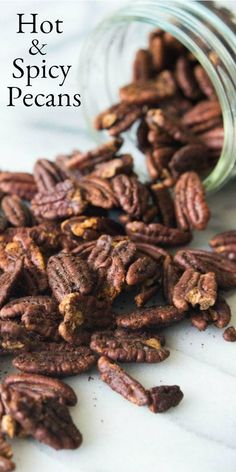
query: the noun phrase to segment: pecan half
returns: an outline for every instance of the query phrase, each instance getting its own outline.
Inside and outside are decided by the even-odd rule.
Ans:
[[[63,182],[61,182],[55,185],[55,187],[49,191],[41,192],[35,195],[34,199],[32,201],[32,210],[37,217],[41,217],[47,220],[55,220],[65,218],[82,214],[86,207],[86,202],[83,198],[81,189],[77,187],[70,180],[66,180]]]
[[[144,388],[141,384],[126,373],[126,371],[110,360],[107,357],[103,356],[98,360],[98,369],[100,373],[101,379],[111,387],[115,391],[131,402],[139,406],[143,406],[148,404],[148,396]]]
[[[174,95],[176,91],[176,85],[173,74],[172,75],[171,71],[166,70],[159,73],[154,80],[150,80],[145,82],[132,83],[127,85],[120,88],[120,100],[130,104],[134,104],[141,105],[158,103],[158,101],[170,97]]]
[[[213,84],[204,68],[199,64],[194,67],[194,74],[197,81],[199,87],[204,94],[212,100],[215,100],[216,96],[216,93]]]
[[[51,257],[48,262],[47,268],[50,286],[55,297],[61,303],[66,295],[76,292],[83,294],[89,294],[93,289],[95,280],[94,275],[85,260],[73,254],[62,254]]]
[[[173,227],[177,226],[176,225],[175,213],[173,201],[169,191],[162,183],[156,183],[151,186],[151,189],[154,200],[158,207],[161,218],[162,223],[166,226]]]
[[[159,29],[157,29],[149,34],[149,50],[151,54],[152,61],[154,69],[158,72],[164,69],[166,61],[166,54],[165,56],[166,51],[165,44],[163,36],[163,31]]]
[[[42,310],[35,306],[29,306],[26,310],[21,319],[21,320],[27,331],[38,334],[44,338],[57,339],[58,335],[57,331],[61,318],[57,310],[48,313]]]
[[[92,150],[85,152],[78,152],[66,162],[66,167],[71,170],[72,169],[78,169],[83,172],[83,171],[91,169],[97,164],[108,160],[114,157],[117,152],[120,148],[124,141],[120,138],[115,138],[113,140],[103,144]]]
[[[79,216],[64,221],[61,226],[63,232],[72,236],[76,238],[77,241],[88,241],[95,240],[103,234],[107,234],[114,235],[122,233],[122,226],[117,223],[109,218],[105,217],[95,217]]]
[[[85,178],[80,182],[81,189],[83,189],[86,200],[92,205],[100,207],[106,209],[110,209],[116,207],[118,202],[113,190],[111,184],[108,179],[105,179],[94,176],[89,176]]]
[[[3,385],[5,385],[9,388],[32,396],[36,399],[49,398],[53,398],[60,402],[65,404],[69,406],[74,406],[77,402],[77,397],[74,391],[71,387],[60,380],[40,375],[32,374],[23,373],[19,374],[11,374],[5,377],[3,381]]]
[[[156,245],[167,246],[174,246],[186,244],[191,241],[192,237],[191,233],[186,231],[186,232],[176,228],[170,228],[158,223],[154,223],[146,224],[142,222],[138,221],[134,221],[126,224],[125,229],[130,238],[134,241]]]
[[[57,351],[55,342],[55,351],[49,351],[47,350],[27,352],[20,354],[13,360],[13,366],[22,371],[31,374],[40,374],[58,377],[62,377],[80,374],[90,369],[95,364],[96,358],[90,349],[86,347],[77,347],[73,346],[65,351]]]
[[[18,172],[0,172],[0,191],[9,194],[15,194],[22,198],[27,200],[31,200],[37,191],[36,183],[35,183],[33,175],[28,173]]]
[[[162,386],[154,387],[146,391],[149,395],[150,399],[149,408],[153,413],[161,413],[167,411],[169,408],[177,406],[183,398],[183,394],[179,386],[173,385],[175,386]]]
[[[147,187],[140,182],[139,182],[137,178],[133,176],[128,176],[124,174],[120,174],[112,179],[112,183],[115,194],[121,207],[127,214],[137,218],[141,218],[146,211],[148,207],[148,203],[150,196]]]
[[[53,312],[57,312],[57,304],[54,299],[48,296],[29,296],[25,297],[22,297],[11,301],[1,308],[0,313],[0,318],[2,319],[15,318],[22,317],[26,311],[30,308],[36,308],[38,312],[44,312],[46,316]]]
[[[175,75],[177,83],[181,90],[184,96],[193,100],[198,99],[201,94],[194,73],[193,68],[191,63],[186,56],[182,55],[177,60],[175,70]]]
[[[14,290],[19,281],[19,279],[22,274],[22,264],[21,260],[20,260],[16,262],[15,267],[10,270],[7,272],[3,273],[0,277],[0,307],[1,307],[8,301]]]
[[[164,361],[169,355],[169,351],[162,347],[161,340],[158,335],[136,334],[124,334],[121,336],[116,336],[116,333],[106,331],[93,334],[91,338],[90,348],[96,353],[107,357],[115,361],[122,362],[139,362],[156,363]]]
[[[175,208],[177,221],[180,228],[185,231],[192,227],[198,230],[202,230],[206,228],[208,222],[210,217],[210,212],[205,199],[205,191],[198,175],[194,172],[187,172],[182,174],[175,187]]]
[[[207,170],[207,166],[209,166],[208,151],[204,145],[200,144],[190,144],[182,147],[178,150],[174,152],[172,156],[168,165],[172,175],[176,179],[182,174],[189,171],[195,171],[200,174]]]
[[[144,327],[155,326],[160,327],[164,327],[169,325],[175,322],[181,321],[185,316],[185,314],[178,311],[176,307],[172,306],[152,306],[154,307],[143,308],[127,314],[118,315],[116,319],[117,326],[124,328],[135,329],[140,329]]]
[[[213,250],[215,252],[221,256],[233,261],[236,261],[236,230],[232,230],[230,231],[224,232],[216,235],[211,239],[209,243]]]
[[[102,179],[110,179],[117,175],[121,173],[130,174],[133,170],[133,157],[129,154],[123,154],[121,155],[120,155],[116,158],[112,159],[107,162],[98,164],[94,169],[90,176],[94,177],[92,176],[98,177]]]
[[[133,64],[133,82],[144,82],[152,78],[153,72],[153,64],[151,52],[146,49],[139,49],[136,53],[135,58]]]
[[[205,274],[201,274],[197,272],[192,269],[187,269],[183,274],[174,288],[173,293],[173,303],[179,311],[187,311],[190,303],[194,307],[199,304],[200,310],[206,310],[215,304],[217,295],[217,289],[216,278],[214,272],[210,272]]]
[[[139,105],[133,104],[129,104],[122,102],[117,104],[113,105],[106,110],[101,113],[95,118],[94,125],[97,130],[107,129],[111,136],[116,136],[130,128],[135,121],[143,114],[143,107]]]
[[[236,342],[236,331],[235,327],[231,326],[229,327],[224,331],[223,336],[226,341],[231,342]]]
[[[23,227],[26,226],[30,226],[32,221],[32,216],[30,210],[22,201],[17,195],[8,195],[10,196],[6,196],[2,199],[1,206],[3,211],[8,221],[14,226],[19,226]]]
[[[51,190],[55,187],[57,183],[62,182],[67,179],[66,173],[55,163],[46,159],[40,159],[36,161],[34,168],[34,178],[37,186],[38,192],[46,192]]]
[[[157,273],[159,272],[159,276],[161,271],[161,266],[158,265],[156,261],[151,258],[147,256],[142,256],[144,257],[139,257],[136,261],[131,264],[127,272],[126,276],[126,280],[127,284],[133,286],[133,285],[137,285],[146,281]]]
[[[182,118],[182,122],[187,126],[195,133],[201,133],[211,129],[221,124],[222,122],[222,113],[220,105],[217,100],[212,101],[210,100],[205,100],[199,102],[193,107],[184,114]]]
[[[180,122],[179,118],[172,116],[160,108],[155,109],[150,109],[147,113],[147,122],[149,126],[155,130],[159,128],[166,133],[175,141],[179,143],[186,144],[191,144],[195,143],[199,141],[193,133],[189,131],[189,129]]]
[[[218,286],[225,289],[228,289],[236,286],[236,265],[232,262],[225,259],[214,253],[199,249],[189,249],[185,250],[179,250],[175,256],[175,262],[185,269],[192,268],[202,273],[213,272],[215,273]]]
[[[7,406],[11,418],[19,424],[26,435],[31,435],[36,439],[56,449],[74,449],[80,446],[82,439],[81,433],[78,430],[73,423],[67,406],[58,402],[54,399],[48,398],[35,399],[31,396],[26,394],[26,392],[21,392],[16,390],[10,389],[6,387],[2,387],[2,395]]]

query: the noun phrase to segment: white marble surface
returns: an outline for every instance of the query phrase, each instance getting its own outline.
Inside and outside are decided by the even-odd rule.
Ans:
[[[56,452],[33,441],[14,441],[15,459],[18,472],[38,472],[44,469],[53,472],[75,471],[80,472],[234,472],[236,468],[236,422],[235,418],[236,404],[236,378],[235,345],[223,341],[222,332],[213,328],[201,333],[190,327],[187,322],[166,330],[167,344],[171,351],[170,357],[160,365],[128,366],[128,371],[148,387],[160,384],[179,384],[186,395],[179,407],[161,415],[152,415],[148,409],[136,407],[124,400],[99,381],[95,372],[91,374],[93,378],[89,382],[87,375],[72,379],[68,382],[75,388],[79,399],[78,406],[73,409],[73,418],[83,433],[84,441],[82,448],[73,452]],[[1,2],[0,29],[1,44],[0,49],[1,74],[0,79],[0,137],[1,141],[0,168],[5,169],[31,170],[34,160],[41,156],[52,158],[59,152],[66,152],[76,147],[83,149],[93,145],[84,125],[82,109],[43,109],[18,107],[11,109],[6,107],[6,86],[11,83],[11,62],[13,58],[24,56],[29,39],[16,37],[16,12],[37,12],[43,17],[64,19],[65,33],[59,40],[53,35],[48,41],[48,55],[53,62],[73,64],[73,73],[67,88],[75,93],[77,89],[77,60],[83,37],[100,18],[122,3],[118,1],[40,2]],[[205,247],[209,238],[217,232],[236,227],[235,218],[235,181],[208,200],[212,210],[212,220],[206,233],[196,235],[192,245]],[[230,293],[226,296],[231,305],[235,324],[236,294]],[[36,87],[42,88],[42,83],[38,83]]]

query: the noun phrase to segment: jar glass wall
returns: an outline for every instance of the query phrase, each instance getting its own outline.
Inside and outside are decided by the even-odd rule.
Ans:
[[[207,191],[211,192],[219,189],[229,178],[235,170],[236,156],[236,54],[235,25],[232,18],[226,17],[224,11],[215,10],[213,2],[183,1],[159,1],[134,2],[116,12],[111,16],[107,18],[92,32],[84,46],[80,60],[80,80],[83,105],[88,125],[97,140],[99,134],[93,130],[93,118],[104,109],[119,100],[118,93],[120,87],[131,81],[132,65],[136,50],[146,45],[147,35],[152,29],[158,27],[172,34],[192,52],[207,72],[215,87],[222,109],[224,128],[224,144],[220,158],[212,172],[204,181]]]

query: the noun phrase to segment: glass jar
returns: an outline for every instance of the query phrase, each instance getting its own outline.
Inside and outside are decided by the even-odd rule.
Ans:
[[[132,65],[135,53],[138,49],[145,46],[148,34],[154,27],[158,27],[171,33],[193,53],[205,69],[213,83],[219,98],[222,110],[224,129],[224,143],[221,156],[213,170],[204,181],[205,186],[208,192],[216,191],[232,176],[236,168],[236,34],[236,23],[232,13],[223,8],[216,7],[213,2],[184,0],[168,1],[161,0],[131,2],[101,22],[97,28],[91,33],[85,44],[81,55],[79,72],[80,76],[81,92],[86,119],[89,127],[94,134],[99,135],[93,129],[93,119],[98,113],[119,100],[118,95],[119,87],[131,81]],[[101,139],[97,135],[94,139]]]

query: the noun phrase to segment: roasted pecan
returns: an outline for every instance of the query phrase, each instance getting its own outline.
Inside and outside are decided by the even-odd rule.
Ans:
[[[173,296],[174,288],[181,276],[181,269],[177,266],[179,265],[175,264],[171,256],[166,256],[163,265],[163,291],[165,299],[168,304],[173,304]]]
[[[224,232],[216,235],[211,239],[209,243],[213,250],[215,252],[221,256],[233,261],[236,261],[236,230],[232,230],[230,231]]]
[[[62,182],[67,179],[66,173],[55,163],[46,159],[40,159],[36,161],[34,168],[34,178],[37,186],[38,192],[44,192],[51,191],[55,187],[57,183]]]
[[[93,334],[91,339],[90,348],[95,352],[100,355],[106,356],[110,359],[120,362],[139,362],[156,363],[164,361],[169,355],[169,351],[163,348],[161,344],[161,340],[158,335],[152,335],[140,334],[117,336],[110,331],[105,331]]]
[[[191,314],[191,324],[195,327],[200,331],[204,331],[208,326],[208,325],[212,323],[212,319],[209,310],[204,311],[206,310],[201,311],[199,310],[194,310]]]
[[[155,306],[141,309],[136,311],[125,314],[120,315],[116,317],[117,326],[125,328],[136,329],[140,329],[144,327],[155,326],[160,327],[164,327],[176,322],[180,321],[184,318],[185,314],[180,312],[173,306]]]
[[[57,310],[48,313],[42,310],[35,306],[29,306],[26,310],[21,319],[27,331],[31,332],[36,333],[45,338],[56,339],[58,338],[57,330],[61,319],[59,315]]]
[[[212,305],[208,310],[204,310],[201,312],[195,310],[191,315],[191,320],[192,324],[200,330],[205,330],[209,324],[213,323],[216,327],[221,329],[225,327],[229,324],[231,317],[231,310],[225,299],[219,295],[213,307]]]
[[[35,184],[34,178],[31,174],[27,173],[15,172],[0,172],[0,191],[9,194],[15,194],[22,198],[27,200],[31,200],[37,191],[36,182]]]
[[[162,223],[166,226],[173,227],[177,226],[176,225],[175,213],[173,201],[169,191],[162,183],[156,183],[158,184],[153,184],[151,187],[152,194],[155,202],[158,207],[161,218]]]
[[[229,342],[236,342],[236,331],[235,327],[231,326],[227,328],[226,329],[223,334],[224,339]]]
[[[152,245],[147,243],[140,242],[136,242],[135,245],[138,250],[139,251],[147,255],[151,256],[151,257],[159,262],[164,258],[169,255],[167,251],[161,247],[157,247],[156,245]]]
[[[4,272],[0,277],[0,307],[2,307],[9,299],[11,295],[13,295],[14,290],[19,281],[19,279],[22,274],[22,261],[20,260],[15,262],[15,267],[8,271],[9,272]]]
[[[130,104],[134,104],[141,105],[158,103],[159,101],[174,95],[176,91],[176,85],[173,74],[170,71],[166,70],[159,73],[155,79],[144,82],[132,83],[127,85],[120,88],[120,98],[121,100]]]
[[[190,232],[185,232],[180,229],[174,228],[170,228],[161,224],[157,223],[144,224],[143,222],[137,221],[132,221],[134,222],[127,223],[125,228],[127,233],[132,240],[136,241],[155,245],[168,246],[175,246],[179,245],[186,244],[191,241],[192,237]]]
[[[61,248],[62,244],[61,239],[62,235],[59,225],[53,222],[45,222],[40,224],[29,229],[29,235],[33,240],[40,248],[44,252],[48,253],[57,252]]]
[[[103,235],[97,240],[96,244],[92,250],[88,259],[88,263],[93,269],[97,270],[101,268],[108,268],[111,264],[112,258],[116,256],[120,257],[125,267],[133,260],[136,253],[136,245],[126,237],[117,237],[112,238],[111,236],[107,235]]]
[[[160,282],[156,276],[155,274],[154,276],[150,278],[143,283],[140,288],[140,292],[135,296],[134,300],[137,307],[143,307],[150,299],[156,295],[159,290],[161,285]]]
[[[109,305],[103,303],[103,301],[99,300],[93,296],[83,295],[76,293],[72,293],[66,296],[65,296],[59,306],[59,310],[63,316],[63,320],[60,324],[59,328],[59,332],[63,339],[70,343],[78,344],[78,338],[81,334],[81,324],[83,327],[109,326],[109,322],[112,318],[109,311]]]
[[[144,82],[152,78],[153,72],[153,67],[152,56],[150,52],[146,49],[139,49],[136,53],[133,65],[133,82]]]
[[[47,220],[55,220],[65,218],[82,214],[86,207],[86,202],[83,198],[81,188],[76,187],[74,183],[70,180],[66,180],[57,184],[49,191],[41,192],[36,195],[32,201],[32,209],[34,213],[37,217],[41,217]]]
[[[82,172],[93,168],[97,164],[108,160],[114,157],[117,152],[120,148],[124,141],[120,138],[116,138],[111,141],[105,143],[92,150],[85,152],[78,152],[66,162],[66,167],[69,169],[78,169]]]
[[[144,257],[139,257],[136,261],[131,264],[127,272],[126,277],[126,281],[128,285],[137,285],[144,282],[153,277],[156,273],[161,272],[161,270],[162,266],[158,265],[156,261],[148,256],[142,256]]]
[[[20,374],[11,374],[4,378],[3,385],[5,385],[9,388],[26,394],[32,396],[36,399],[49,398],[53,398],[60,402],[65,404],[69,406],[74,406],[77,402],[77,397],[74,391],[71,387],[60,380],[44,376],[33,374],[22,373]]]
[[[77,241],[90,241],[96,239],[103,234],[108,234],[113,235],[122,233],[122,226],[117,223],[109,218],[105,217],[95,217],[79,216],[64,221],[61,226],[63,232],[72,236],[76,238]]]
[[[164,69],[166,63],[165,46],[164,40],[163,37],[163,31],[159,29],[157,29],[149,34],[149,50],[151,54],[152,63],[155,70],[155,71],[159,72]]]
[[[210,99],[215,100],[216,96],[216,93],[213,84],[204,68],[199,64],[194,67],[194,74],[197,81],[199,87],[204,94]]]
[[[24,293],[37,294],[45,291],[48,285],[47,281],[46,266],[44,258],[39,248],[27,234],[16,234],[11,241],[4,244],[0,248],[0,265],[3,270],[10,270],[15,267],[17,261],[22,261],[22,277],[20,281],[21,287]]]
[[[0,349],[1,355],[13,354],[17,354],[26,350],[30,349],[32,345],[36,346],[38,341],[37,337],[32,338],[26,330],[23,325],[15,321],[6,320],[2,321],[1,319],[0,324]]]
[[[183,394],[179,386],[173,385],[175,386],[162,386],[154,387],[146,391],[149,395],[150,400],[149,405],[149,409],[154,413],[161,413],[167,411],[169,408],[177,406],[183,398]]]
[[[209,165],[208,152],[207,148],[201,144],[190,144],[180,148],[180,149],[174,152],[170,161],[168,165],[172,175],[176,179],[183,173],[190,171],[195,171],[199,174],[201,174],[208,169]]]
[[[153,181],[158,179],[170,181],[167,186],[165,182],[166,187],[174,186],[174,179],[171,177],[170,172],[167,167],[169,162],[175,151],[173,147],[161,147],[156,149],[147,151],[145,155],[146,159],[146,163],[148,172],[150,176]]]
[[[122,209],[129,215],[133,217],[140,218],[146,211],[148,207],[148,203],[150,196],[147,187],[140,182],[139,182],[137,178],[133,176],[128,176],[124,174],[120,174],[112,179],[112,183],[115,194]]]
[[[155,129],[158,128],[168,134],[173,140],[183,144],[189,144],[198,143],[199,141],[193,133],[189,131],[189,129],[180,122],[179,118],[172,116],[160,108],[155,109],[150,109],[147,113],[147,122],[151,128]]]
[[[139,105],[133,104],[129,104],[124,102],[120,102],[120,103],[113,105],[106,110],[101,113],[95,118],[94,125],[97,130],[107,129],[111,136],[116,136],[130,128],[133,123],[143,114],[143,107]]]
[[[191,128],[194,133],[201,133],[217,126],[222,123],[222,113],[220,105],[217,100],[212,101],[210,100],[205,100],[199,102],[193,107],[184,114],[182,118],[182,122],[187,126]]]
[[[30,226],[32,221],[32,216],[30,210],[22,201],[17,195],[8,195],[10,196],[5,196],[2,200],[1,205],[5,215],[8,221],[14,226],[19,226],[23,227],[26,226]]]
[[[217,289],[216,278],[214,272],[210,272],[205,274],[201,274],[193,269],[187,269],[183,274],[174,288],[173,293],[173,303],[179,311],[188,311],[189,305],[190,303],[194,308],[197,304],[200,308],[200,310],[206,310],[215,304],[217,295]]]
[[[90,349],[86,347],[76,347],[71,345],[71,350],[68,349],[64,352],[56,350],[56,342],[55,345],[55,351],[50,351],[46,350],[39,351],[26,352],[19,355],[13,360],[13,366],[24,372],[29,373],[46,375],[58,377],[77,375],[89,370],[94,364],[96,359],[94,355]]]
[[[21,391],[11,389],[6,386],[2,388],[2,394],[11,418],[17,422],[25,433],[32,436],[36,439],[56,449],[74,449],[80,446],[82,441],[82,437],[80,433],[73,423],[67,406],[56,401],[55,399],[47,398],[35,399],[31,396]]]
[[[210,212],[205,199],[205,191],[198,175],[194,172],[187,172],[182,174],[175,187],[175,208],[177,221],[179,226],[183,231],[187,231],[192,227],[198,230],[202,230],[206,228],[208,222],[210,217]]]
[[[107,357],[103,356],[98,359],[98,369],[100,373],[101,379],[111,387],[115,391],[131,402],[139,406],[143,406],[148,404],[148,396],[144,388],[141,384],[126,373],[126,371],[110,360]]]
[[[56,256],[52,256],[49,260],[47,268],[50,286],[56,299],[60,302],[65,302],[65,297],[70,294],[75,292],[83,294],[89,294],[93,290],[95,279],[94,275],[85,260],[73,254],[64,254],[62,253]]]
[[[236,265],[232,262],[225,259],[214,253],[199,249],[190,249],[186,250],[179,250],[175,257],[175,262],[185,269],[192,268],[202,273],[213,272],[215,273],[218,286],[225,289],[228,289],[236,286]]]
[[[216,152],[220,154],[224,141],[224,129],[222,126],[218,126],[205,132],[198,135],[199,140],[212,152]]]
[[[192,100],[198,99],[201,94],[194,73],[193,68],[191,63],[185,55],[181,55],[177,60],[175,70],[175,75],[177,83],[181,90],[184,95]]]
[[[96,206],[107,209],[110,209],[117,206],[117,200],[111,185],[108,179],[105,179],[94,176],[89,176],[80,181],[80,185],[84,192],[85,197],[88,202],[96,207]]]
[[[11,459],[13,455],[13,452],[11,447],[6,441],[3,435],[3,434],[0,433],[0,468],[1,472],[10,472],[14,470],[15,470],[15,465],[12,461]]]
[[[147,138],[149,130],[149,128],[147,124],[145,118],[141,119],[136,131],[137,139],[137,146],[144,154],[150,147],[150,143],[149,143]]]
[[[50,315],[50,313],[57,311],[57,304],[54,299],[48,296],[29,296],[20,298],[11,301],[1,308],[0,313],[0,318],[3,319],[15,318],[22,317],[26,311],[30,308],[37,308],[37,311],[45,313],[45,316]]]
[[[117,175],[118,174],[122,173],[129,174],[132,172],[133,168],[133,159],[131,155],[129,154],[122,154],[124,155],[120,155],[116,158],[112,159],[107,162],[99,164],[96,166],[90,176],[94,176],[98,177],[102,179],[110,179]]]

